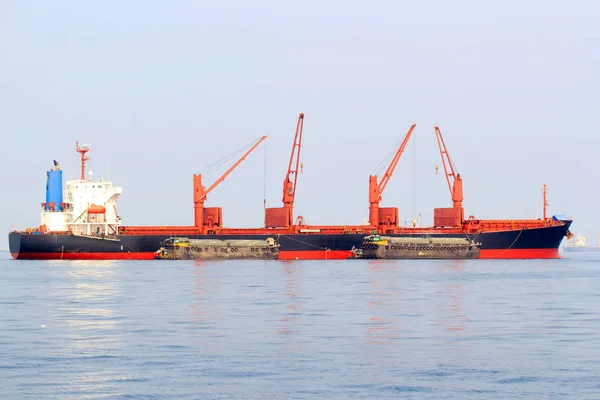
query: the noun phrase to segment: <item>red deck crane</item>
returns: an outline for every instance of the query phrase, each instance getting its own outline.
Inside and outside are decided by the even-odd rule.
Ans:
[[[434,226],[457,226],[462,224],[464,220],[464,210],[462,205],[463,197],[463,183],[460,175],[457,171],[450,157],[440,130],[438,126],[434,126],[435,131],[445,174],[448,186],[453,204],[453,208],[438,208],[434,209]]]
[[[293,220],[293,204],[295,199],[295,195],[298,176],[298,170],[301,166],[300,161],[300,153],[302,141],[304,113],[300,113],[297,122],[292,149],[289,161],[288,168],[283,184],[283,194],[282,196],[283,208],[265,208],[265,227],[291,227]]]
[[[194,216],[195,226],[199,229],[200,233],[204,233],[205,227],[222,226],[222,209],[218,207],[204,208],[204,203],[207,199],[207,195],[227,177],[259,144],[267,138],[267,136],[263,136],[247,151],[222,175],[207,189],[202,184],[202,174],[194,174]]]
[[[289,162],[288,169],[283,185],[283,193],[282,200],[284,207],[287,211],[289,221],[293,221],[293,205],[294,201],[298,176],[298,170],[300,162],[300,153],[302,140],[304,113],[300,113],[298,118],[295,135]]]
[[[397,208],[390,208],[380,209],[379,204],[382,199],[382,193],[388,183],[407,144],[417,124],[413,124],[410,128],[392,159],[379,184],[377,175],[369,175],[369,221],[370,225],[378,227],[381,225],[397,225],[398,216],[397,215]]]

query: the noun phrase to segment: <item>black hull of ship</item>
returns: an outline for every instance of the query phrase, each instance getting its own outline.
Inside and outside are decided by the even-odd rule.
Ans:
[[[14,259],[108,259],[112,260],[127,259],[153,259],[155,251],[161,247],[163,241],[171,237],[167,235],[122,235],[112,238],[89,237],[64,234],[31,234],[12,231],[9,235],[10,252]],[[515,259],[560,258],[559,247],[569,228],[571,220],[562,225],[516,230],[484,232],[473,235],[437,232],[410,234],[388,234],[393,237],[443,237],[468,238],[481,244],[480,259]],[[261,234],[211,235],[185,235],[191,239],[204,239],[208,238],[231,239],[265,240],[269,237],[274,237],[280,245],[280,260],[309,259],[347,259],[352,249],[361,247],[365,234],[329,234],[311,233],[307,234],[273,235]]]

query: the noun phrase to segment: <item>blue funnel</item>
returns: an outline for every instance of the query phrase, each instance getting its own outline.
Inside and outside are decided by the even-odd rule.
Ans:
[[[47,172],[46,197],[46,203],[45,210],[48,211],[50,210],[50,203],[54,203],[54,211],[62,211],[61,205],[63,201],[62,174],[62,170],[51,170]]]

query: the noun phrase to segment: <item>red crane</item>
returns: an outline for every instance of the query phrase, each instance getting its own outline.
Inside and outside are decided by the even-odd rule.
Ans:
[[[300,153],[302,141],[303,127],[304,113],[300,113],[298,119],[291,153],[286,176],[283,183],[283,192],[282,201],[287,216],[286,217],[287,221],[293,221],[293,205],[294,201],[298,176],[298,169],[300,165]]]
[[[377,226],[380,224],[379,209],[379,204],[382,199],[382,193],[388,183],[405,148],[417,124],[413,124],[407,133],[391,161],[379,184],[378,181],[378,177],[375,175],[369,175],[369,223],[373,226]]]
[[[194,174],[194,215],[195,225],[200,231],[202,234],[204,225],[204,202],[206,201],[207,195],[231,173],[259,144],[267,138],[267,136],[263,136],[247,151],[242,155],[240,159],[234,164],[222,175],[207,189],[202,184],[202,174]]]
[[[456,170],[448,152],[440,130],[438,126],[434,126],[440,152],[447,182],[454,208],[462,208],[463,192],[462,180],[459,173]]]

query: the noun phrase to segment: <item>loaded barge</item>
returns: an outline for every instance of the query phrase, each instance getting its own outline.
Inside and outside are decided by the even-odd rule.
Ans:
[[[365,238],[363,243],[359,249],[353,249],[351,253],[350,259],[477,259],[480,255],[480,244],[476,243],[465,238],[398,237],[383,236],[377,235],[370,235]]]
[[[271,237],[279,244],[279,260],[308,259],[348,259],[353,248],[359,248],[363,242],[365,235],[378,234],[396,238],[443,238],[466,239],[480,244],[480,258],[559,258],[559,247],[563,238],[572,236],[569,230],[572,220],[556,216],[547,217],[546,185],[544,191],[543,218],[528,220],[486,220],[464,215],[462,181],[450,158],[439,128],[434,128],[453,207],[434,209],[434,225],[428,228],[399,226],[398,207],[379,207],[384,191],[416,125],[411,126],[382,176],[369,175],[369,221],[367,225],[341,226],[318,226],[306,224],[302,216],[293,217],[293,207],[299,170],[303,167],[300,161],[304,116],[302,112],[298,118],[287,172],[283,185],[282,207],[265,209],[265,225],[260,228],[226,228],[223,223],[223,213],[221,207],[204,207],[208,196],[267,136],[261,138],[227,171],[208,188],[203,187],[201,174],[193,174],[194,226],[123,226],[116,205],[122,189],[113,185],[109,180],[86,178],[85,169],[89,147],[76,145],[76,150],[81,156],[81,179],[66,181],[64,187],[60,167],[55,160],[55,168],[47,172],[46,200],[41,206],[41,223],[39,227],[9,232],[10,253],[14,259],[154,259],[156,251],[170,238],[267,241]]]
[[[267,260],[278,260],[280,252],[279,246],[272,237],[264,241],[258,240],[229,240],[207,239],[198,239],[180,238],[176,237],[174,238],[169,238],[160,249],[155,252],[155,259],[180,260],[248,260],[252,259]]]

